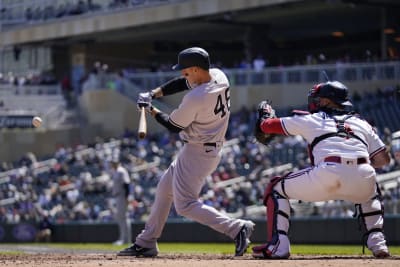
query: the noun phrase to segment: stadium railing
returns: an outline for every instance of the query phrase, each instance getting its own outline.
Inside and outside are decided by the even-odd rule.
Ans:
[[[59,84],[51,85],[22,85],[22,86],[6,84],[0,84],[0,96],[9,95],[54,95],[61,94],[61,89]]]
[[[377,182],[386,189],[396,188],[400,183],[400,170],[398,170],[396,171],[390,172],[378,175],[377,176]]]
[[[325,71],[330,80],[339,80],[344,82],[348,81],[391,80],[400,80],[400,61],[391,61],[389,62],[359,63],[333,64],[310,65],[294,66],[268,67],[261,71],[256,71],[252,69],[224,69],[230,79],[232,85],[239,85],[244,86],[253,85],[276,84],[316,83],[314,81],[326,81],[325,74],[321,71]],[[163,83],[176,76],[176,72],[144,72],[142,73],[134,73],[126,74],[128,78],[141,88],[154,88]]]

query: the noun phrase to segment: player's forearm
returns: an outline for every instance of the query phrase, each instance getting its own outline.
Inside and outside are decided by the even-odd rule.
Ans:
[[[187,81],[184,77],[178,77],[173,79],[172,79],[162,85],[156,89],[156,90],[160,96],[165,96],[170,95],[184,91],[190,89],[190,88]]]
[[[381,168],[386,165],[389,164],[391,159],[390,156],[389,152],[383,147],[379,152],[375,154],[370,158],[371,162],[371,165],[375,168]]]
[[[155,98],[159,98],[163,96],[171,95],[176,93],[190,89],[186,79],[183,77],[179,77],[170,80],[162,85],[150,91],[150,93],[153,99]]]
[[[265,133],[272,134],[279,134],[284,135],[285,133],[285,132],[282,126],[281,121],[279,118],[269,118],[264,120],[263,120],[260,125],[261,130]]]
[[[154,89],[150,91],[150,92],[152,99],[159,98],[163,96],[164,95],[161,87],[158,87]]]
[[[172,124],[169,119],[169,115],[154,107],[153,108],[151,111],[151,115],[156,119],[156,121],[165,127],[170,131],[175,133],[179,133],[182,129]]]

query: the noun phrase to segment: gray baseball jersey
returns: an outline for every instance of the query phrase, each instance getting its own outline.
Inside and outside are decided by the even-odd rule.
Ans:
[[[229,119],[230,109],[229,81],[223,72],[219,69],[213,68],[210,72],[212,79],[211,81],[196,87],[189,91],[184,97],[179,107],[170,114],[170,122],[180,128],[185,129],[180,132],[180,137],[187,142],[194,143],[220,142],[224,141]]]

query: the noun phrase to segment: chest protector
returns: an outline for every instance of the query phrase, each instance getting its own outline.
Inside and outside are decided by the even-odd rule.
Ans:
[[[355,115],[353,114],[348,114],[342,119],[338,119],[333,116],[332,117],[335,122],[337,130],[336,132],[327,133],[322,135],[315,138],[308,147],[309,156],[311,161],[312,165],[314,165],[314,160],[313,153],[312,153],[315,146],[321,141],[328,138],[337,136],[340,137],[347,139],[351,138],[355,138],[361,142],[366,146],[368,147],[368,144],[361,138],[354,133],[351,129],[351,128],[346,125],[345,126],[345,121],[351,117]]]

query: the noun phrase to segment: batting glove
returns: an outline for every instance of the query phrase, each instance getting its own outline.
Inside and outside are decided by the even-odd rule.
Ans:
[[[137,102],[137,106],[139,110],[143,107],[147,110],[145,111],[151,111],[152,107],[151,103],[152,99],[152,94],[149,92],[142,92],[144,93],[139,93]]]
[[[143,93],[139,93],[137,102],[139,103],[140,102],[149,102],[151,103],[153,96],[151,92],[141,92]]]
[[[152,102],[145,102],[143,101],[139,102],[138,100],[137,105],[137,106],[139,110],[140,111],[142,107],[144,107],[146,111],[147,112],[151,112],[153,108],[152,104],[150,103]]]

